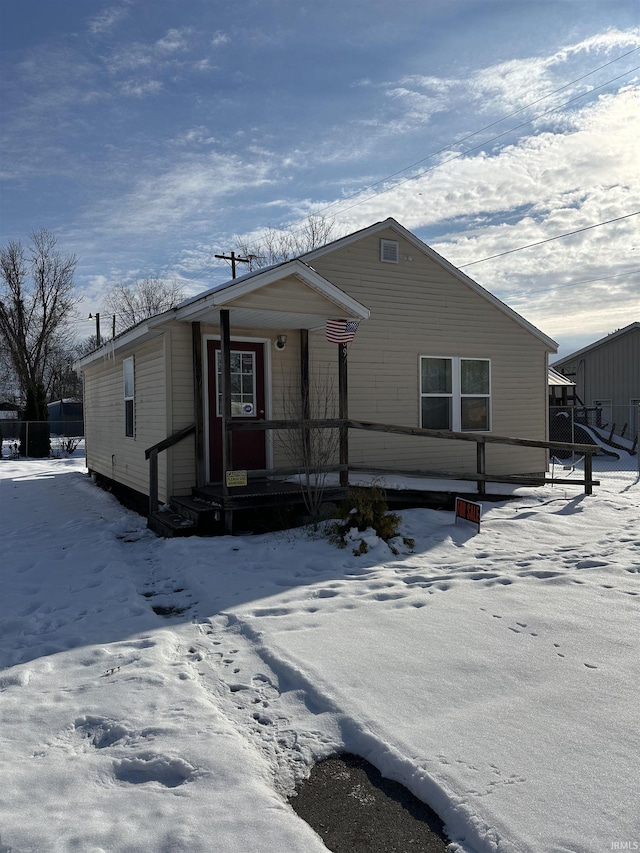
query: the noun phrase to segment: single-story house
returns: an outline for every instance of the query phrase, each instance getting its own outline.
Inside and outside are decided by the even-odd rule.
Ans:
[[[90,471],[144,495],[156,494],[162,503],[210,485],[244,482],[227,473],[248,471],[248,479],[295,467],[291,430],[282,425],[283,420],[347,418],[366,427],[341,429],[335,463],[341,462],[343,479],[347,467],[380,472],[444,472],[470,476],[478,470],[478,446],[472,441],[446,439],[505,436],[541,441],[548,440],[548,357],[558,349],[556,343],[394,220],[390,218],[289,261],[250,273],[208,290],[128,330],[76,363],[83,374],[87,465]],[[546,448],[493,443],[486,445],[486,470],[501,476],[541,475],[548,469]],[[149,468],[157,457],[157,475]]]
[[[633,440],[640,428],[640,322],[636,321],[553,363],[553,368],[575,383],[577,395],[583,405],[593,410],[595,419],[593,425],[614,431],[619,435],[624,433]]]

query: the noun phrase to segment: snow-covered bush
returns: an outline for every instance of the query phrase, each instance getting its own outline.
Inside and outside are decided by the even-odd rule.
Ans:
[[[349,544],[354,545],[353,552],[356,556],[366,553],[369,549],[368,535],[372,533],[387,544],[394,554],[399,553],[397,544],[391,540],[401,540],[406,547],[412,548],[415,542],[407,537],[402,537],[399,532],[400,518],[396,513],[389,512],[384,489],[374,483],[368,487],[353,487],[349,489],[347,496],[340,506],[338,512],[338,520],[330,527],[330,541],[343,549]]]

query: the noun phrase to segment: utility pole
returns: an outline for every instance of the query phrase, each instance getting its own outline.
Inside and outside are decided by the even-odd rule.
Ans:
[[[232,277],[234,280],[236,277],[236,263],[251,263],[252,257],[244,258],[236,257],[235,252],[231,250],[230,255],[215,255],[215,258],[227,260],[231,261]]]
[[[97,346],[100,347],[102,342],[100,323],[100,313],[96,312],[95,315],[90,313],[88,319],[91,320],[95,320],[96,324],[96,338]],[[115,338],[116,332],[116,316],[114,313],[112,316],[112,338]]]

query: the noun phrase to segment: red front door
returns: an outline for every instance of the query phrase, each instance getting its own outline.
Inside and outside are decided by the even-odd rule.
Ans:
[[[233,341],[231,345],[231,403],[233,419],[244,420],[265,419],[265,411],[264,344],[258,343]],[[208,340],[209,439],[210,482],[222,481],[222,405],[220,389],[221,368],[220,341]],[[232,470],[244,469],[251,470],[266,468],[266,431],[232,432]]]

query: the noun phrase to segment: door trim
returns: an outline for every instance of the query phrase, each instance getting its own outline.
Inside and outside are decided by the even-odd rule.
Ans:
[[[210,483],[210,423],[209,374],[208,341],[221,341],[221,334],[202,334],[202,361],[202,372],[204,411],[205,451],[206,481]],[[240,335],[232,335],[230,339],[231,343],[243,343],[264,344],[263,348],[265,403],[265,416],[268,420],[272,418],[272,376],[271,353],[271,339]],[[265,454],[267,468],[273,468],[273,438],[270,430],[265,430]]]

